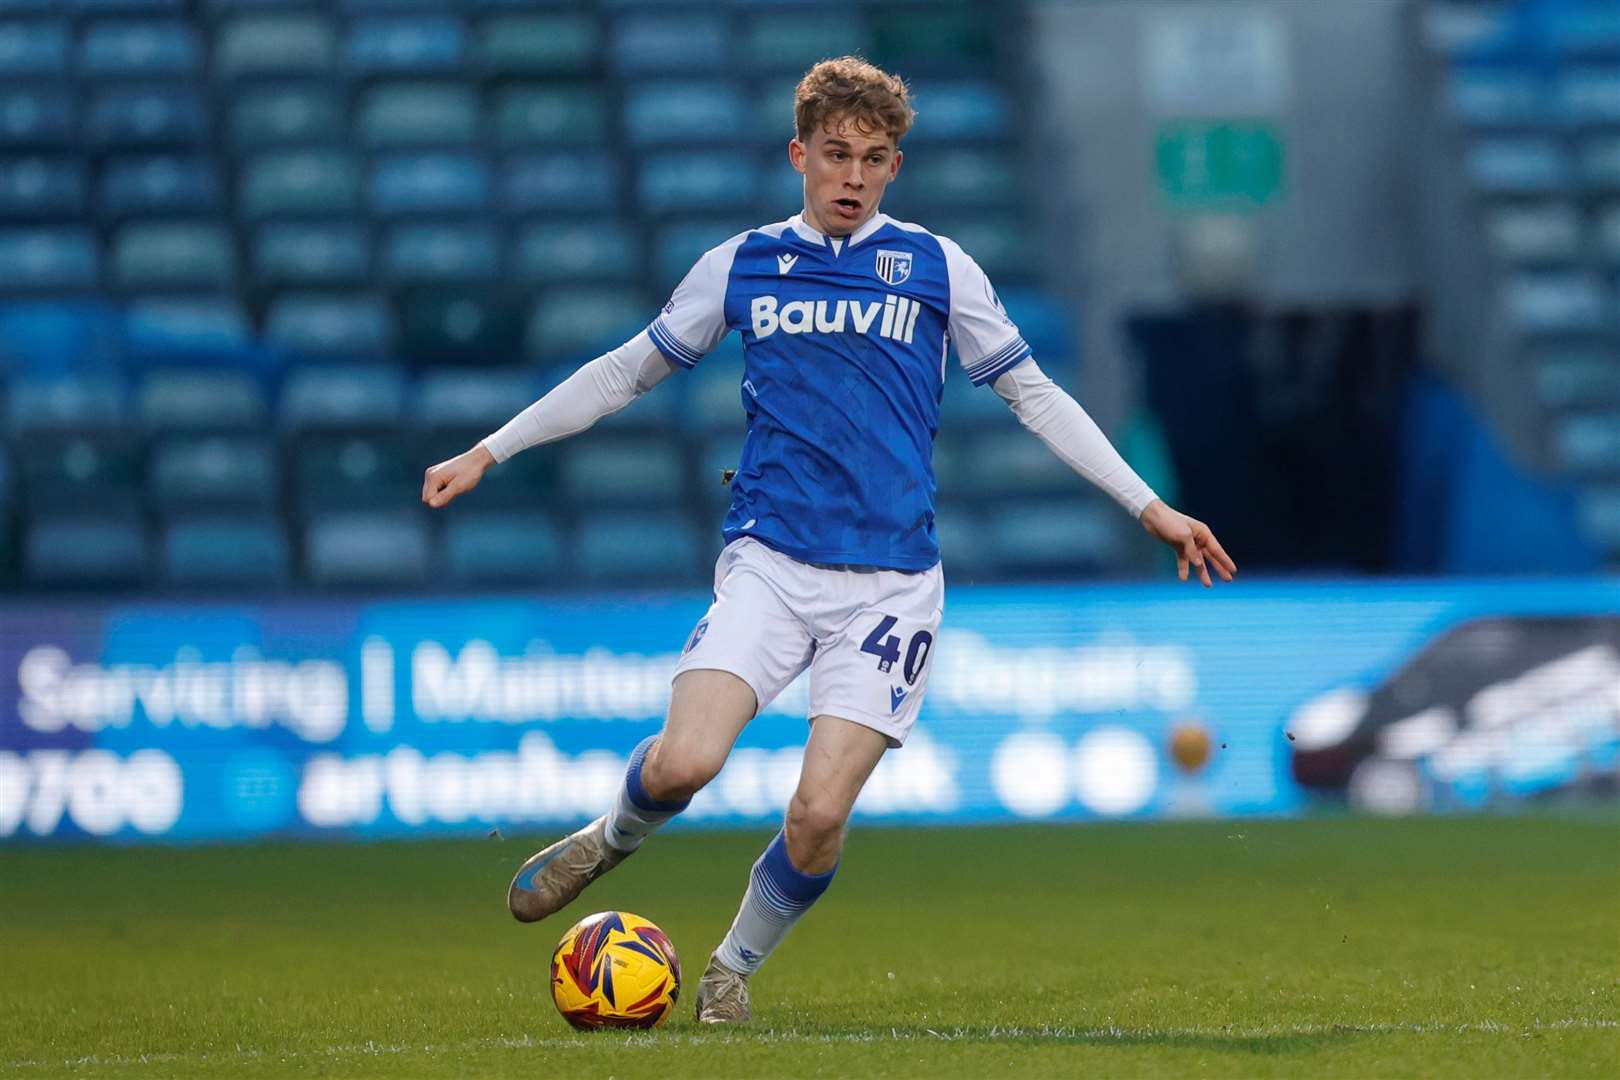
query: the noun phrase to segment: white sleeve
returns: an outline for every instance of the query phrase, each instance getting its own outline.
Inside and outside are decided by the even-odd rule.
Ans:
[[[950,295],[949,329],[963,369],[976,386],[991,382],[1030,355],[1030,348],[1008,316],[983,270],[955,242],[943,237],[936,237],[945,254]]]
[[[561,439],[591,427],[599,418],[618,411],[672,373],[673,369],[645,331],[618,348],[591,361],[481,442],[497,462],[504,462],[523,449]]]
[[[699,259],[676,288],[660,314],[646,330],[656,346],[672,363],[691,369],[720,342],[729,329],[724,312],[725,295],[736,251],[749,234],[743,233],[708,251]]]
[[[1061,461],[1106,493],[1136,518],[1158,496],[1128,465],[1081,406],[1047,376],[1029,356],[999,376],[992,385],[1026,429],[1041,439]]]

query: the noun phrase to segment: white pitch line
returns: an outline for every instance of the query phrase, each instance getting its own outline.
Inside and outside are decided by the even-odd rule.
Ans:
[[[749,1044],[864,1044],[923,1041],[1032,1041],[1094,1043],[1173,1038],[1249,1039],[1334,1034],[1478,1034],[1523,1035],[1547,1031],[1620,1029],[1620,1019],[1568,1018],[1518,1026],[1491,1020],[1462,1024],[1328,1024],[1263,1027],[1125,1028],[1114,1026],[1079,1028],[1044,1026],[1033,1028],[1008,1027],[902,1030],[820,1033],[770,1029],[699,1033],[630,1032],[619,1038],[602,1032],[593,1037],[499,1037],[440,1044],[380,1044],[374,1041],[304,1050],[278,1050],[240,1047],[233,1053],[165,1053],[82,1057],[54,1060],[21,1059],[4,1062],[0,1067],[11,1071],[43,1068],[126,1067],[145,1064],[204,1063],[268,1059],[284,1060],[450,1053],[487,1049],[535,1049],[583,1051],[614,1043],[630,1047],[653,1047]]]

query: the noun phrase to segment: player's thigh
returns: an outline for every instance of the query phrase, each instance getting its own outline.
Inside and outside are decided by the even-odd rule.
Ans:
[[[743,680],[730,672],[714,669],[690,669],[676,676],[666,721],[658,743],[646,766],[652,769],[657,787],[700,787],[719,771],[741,731],[758,711],[755,691]]]
[[[925,692],[942,614],[942,581],[936,570],[916,575],[889,574],[869,601],[850,605],[832,627],[817,627],[824,633],[811,666],[811,716],[833,715],[882,733],[890,747],[901,747],[914,724]]]
[[[859,794],[889,745],[888,737],[868,726],[830,715],[816,715],[811,722],[811,732],[805,750],[799,781],[789,808],[789,826],[801,824],[818,831],[839,830],[847,819]]]

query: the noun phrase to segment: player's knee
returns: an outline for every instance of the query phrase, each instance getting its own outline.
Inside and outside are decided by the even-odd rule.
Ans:
[[[661,739],[643,766],[642,782],[650,796],[661,801],[679,801],[692,797],[717,775],[724,763],[724,756],[701,748],[689,747]]]
[[[847,811],[835,801],[797,791],[789,803],[787,818],[787,838],[790,855],[801,868],[809,861],[818,861],[829,854],[835,856],[842,843],[844,827],[847,819]]]

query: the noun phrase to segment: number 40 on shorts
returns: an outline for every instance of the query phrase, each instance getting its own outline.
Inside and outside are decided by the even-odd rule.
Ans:
[[[901,656],[901,638],[891,633],[898,621],[897,617],[882,615],[880,620],[864,640],[860,651],[876,656],[878,660],[877,668],[880,672],[889,673]],[[924,666],[933,641],[933,634],[927,630],[920,630],[912,636],[906,649],[902,672],[907,686],[914,685]]]

